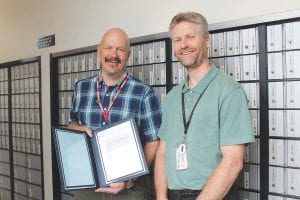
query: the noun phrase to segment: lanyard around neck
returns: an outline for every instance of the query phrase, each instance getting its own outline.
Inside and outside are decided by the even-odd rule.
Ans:
[[[204,93],[207,87],[206,87],[204,91],[200,94],[196,102],[193,107],[191,112],[188,118],[188,120],[186,120],[185,106],[184,99],[184,93],[182,93],[182,99],[181,97],[182,101],[182,112],[183,118],[184,130],[184,134],[186,137],[188,129],[190,125],[191,120],[194,113],[194,111],[196,107]]]
[[[104,119],[104,120],[106,124],[109,118],[109,112],[112,106],[116,100],[118,96],[124,87],[129,77],[128,74],[125,79],[123,81],[116,94],[110,103],[107,109],[104,109],[102,104],[101,101],[100,95],[101,89],[99,81],[99,77],[97,77],[97,86],[96,90],[97,94],[97,102],[99,106],[102,113],[102,115]]]
[[[199,96],[196,102],[193,107],[191,112],[188,118],[188,120],[186,120],[185,105],[184,98],[184,94],[183,91],[181,97],[182,109],[183,120],[184,128],[184,137],[185,139],[191,122],[192,117],[194,113],[195,109],[197,106],[201,98],[206,90],[210,84],[214,79],[216,77],[217,73],[216,73],[214,77],[212,77],[210,81],[207,84],[204,89]]]

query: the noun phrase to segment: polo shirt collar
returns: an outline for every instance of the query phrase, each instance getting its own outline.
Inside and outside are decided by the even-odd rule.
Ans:
[[[193,91],[193,92],[201,94],[203,91],[207,86],[215,77],[219,71],[219,69],[213,64],[211,64],[211,67],[207,74],[200,80],[194,88],[190,89],[188,86],[188,82],[189,76],[187,75],[184,80],[184,83],[182,89],[182,93],[186,93],[188,91]]]

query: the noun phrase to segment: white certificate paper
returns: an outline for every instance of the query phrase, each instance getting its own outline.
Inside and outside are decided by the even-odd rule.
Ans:
[[[135,128],[132,123],[132,120],[127,120],[123,122],[103,130],[97,131],[94,133],[96,138],[100,154],[101,163],[102,165],[104,178],[106,183],[114,182],[122,177],[131,176],[135,174],[140,173],[144,171],[148,171],[145,161],[143,153],[143,149],[141,148],[139,138]]]

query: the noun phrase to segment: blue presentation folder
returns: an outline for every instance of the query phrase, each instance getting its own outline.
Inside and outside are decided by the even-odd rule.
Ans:
[[[52,137],[54,144],[61,185],[63,190],[66,191],[90,189],[101,187],[108,187],[110,183],[126,181],[149,173],[139,135],[134,119],[131,117],[95,130],[93,132],[93,137],[89,137],[85,132],[59,127],[53,127],[52,132]],[[99,140],[104,132],[110,130],[119,130],[112,133],[112,135],[121,133],[122,128],[118,129],[118,127],[122,127],[123,125],[130,126],[131,129],[129,137],[123,139],[127,140],[130,139],[134,140],[135,145],[132,149],[136,152],[130,155],[122,155],[122,159],[126,159],[129,163],[131,161],[132,155],[138,155],[138,159],[133,160],[138,161],[137,166],[141,166],[135,171],[128,170],[131,172],[129,173],[125,173],[112,179],[107,177],[108,176],[106,166],[103,148],[101,145]],[[123,166],[121,165],[117,166],[121,171]],[[112,144],[112,148],[117,145]]]

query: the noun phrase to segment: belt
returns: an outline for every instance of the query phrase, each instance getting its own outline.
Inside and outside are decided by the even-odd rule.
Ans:
[[[176,190],[172,190],[170,189],[169,188],[168,193],[169,198],[170,196],[175,197],[179,199],[181,198],[192,197],[196,197],[200,194],[201,190],[192,190],[188,189]]]

